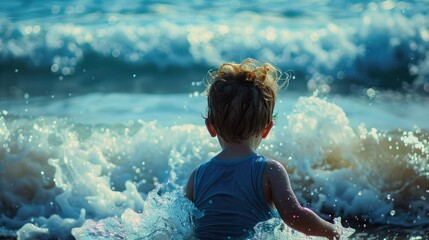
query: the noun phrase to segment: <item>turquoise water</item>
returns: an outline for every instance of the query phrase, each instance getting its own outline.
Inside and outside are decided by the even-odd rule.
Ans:
[[[1,4],[0,18],[0,236],[24,239],[115,238],[132,239],[174,236],[178,239],[190,238],[192,226],[188,216],[201,214],[179,194],[193,168],[216,154],[221,148],[206,132],[201,115],[205,113],[204,78],[207,71],[226,61],[240,61],[248,57],[270,62],[292,75],[288,88],[280,94],[276,107],[277,117],[273,131],[260,147],[259,152],[280,161],[288,169],[293,187],[300,202],[325,218],[356,230],[353,238],[428,239],[429,215],[429,127],[428,98],[429,4],[425,1],[353,1],[349,2],[325,1],[286,2],[280,1],[186,1],[150,1],[110,2],[82,0],[73,2],[51,1],[9,1]],[[301,235],[283,227],[280,222],[272,220],[257,226],[254,239],[282,238],[301,239]]]

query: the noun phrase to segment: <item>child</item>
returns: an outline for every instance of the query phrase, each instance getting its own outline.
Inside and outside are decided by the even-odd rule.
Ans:
[[[209,74],[208,101],[207,117],[205,121],[208,131],[212,137],[217,137],[222,149],[220,153],[194,170],[189,179],[186,189],[186,197],[195,203],[196,207],[205,213],[203,217],[195,220],[195,236],[199,239],[228,239],[248,236],[258,222],[265,221],[276,216],[275,209],[286,224],[294,229],[309,235],[325,237],[329,239],[334,239],[338,237],[333,225],[319,217],[309,209],[302,207],[297,200],[290,185],[288,175],[284,167],[279,162],[260,155],[255,152],[262,139],[266,138],[273,125],[273,111],[279,86],[278,81],[280,77],[278,70],[268,63],[260,64],[252,59],[247,59],[240,64],[227,63],[222,65],[216,73]]]

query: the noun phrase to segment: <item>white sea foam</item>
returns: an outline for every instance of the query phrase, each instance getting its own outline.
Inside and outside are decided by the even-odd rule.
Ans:
[[[198,164],[212,157],[220,149],[214,138],[210,138],[202,124],[201,113],[204,103],[198,98],[190,98],[186,95],[182,98],[176,96],[176,103],[188,101],[190,114],[198,117],[183,118],[193,122],[177,124],[177,115],[186,115],[182,107],[171,105],[162,122],[138,120],[138,117],[151,116],[150,111],[130,115],[129,121],[124,122],[122,117],[114,118],[115,112],[105,115],[105,123],[99,118],[95,118],[92,124],[90,116],[98,114],[99,109],[95,108],[76,118],[61,112],[64,117],[48,116],[61,111],[56,109],[61,99],[34,105],[35,109],[23,104],[32,111],[33,117],[19,114],[20,105],[0,117],[0,183],[2,191],[0,207],[4,213],[0,218],[4,230],[0,233],[10,237],[13,229],[22,240],[34,237],[62,236],[66,239],[73,227],[75,235],[89,234],[90,228],[98,226],[103,234],[109,234],[112,228],[103,226],[123,225],[125,221],[136,221],[140,224],[159,217],[158,210],[166,214],[173,210],[180,217],[168,220],[172,227],[168,231],[179,231],[174,226],[182,221],[181,210],[190,208],[174,192],[185,184],[190,173]],[[295,100],[282,98],[277,106],[279,112],[289,109],[285,115],[279,114],[276,125],[268,139],[261,144],[260,152],[282,162],[290,172],[290,177],[297,196],[302,203],[324,217],[341,217],[346,224],[394,224],[399,226],[416,227],[429,222],[426,214],[428,207],[426,203],[429,171],[427,167],[428,152],[427,145],[428,139],[426,130],[382,131],[362,125],[352,126],[344,110],[353,111],[316,97],[302,97]],[[114,95],[112,100],[133,103],[137,96]],[[92,100],[100,101],[99,95],[83,97],[90,106]],[[165,185],[161,191],[151,191],[160,183]],[[155,98],[145,102],[150,105],[159,101]],[[178,202],[186,206],[182,209],[173,206]],[[102,95],[103,101],[108,101],[109,95]],[[35,116],[36,109],[40,110],[40,116]],[[162,232],[157,224],[153,229]],[[74,115],[76,108],[68,108]],[[126,236],[133,230],[125,229]],[[181,234],[187,234],[185,230],[180,230]]]

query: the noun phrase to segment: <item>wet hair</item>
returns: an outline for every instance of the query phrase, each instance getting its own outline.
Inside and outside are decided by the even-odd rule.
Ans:
[[[278,83],[281,77],[281,72],[269,63],[262,64],[255,60],[249,58],[239,64],[231,63],[225,63],[215,72],[209,71],[206,79],[208,84],[206,92],[208,97],[207,118],[215,128],[218,135],[223,138],[226,142],[235,143],[239,143],[252,137],[260,134],[273,119],[273,112],[277,94],[280,87]]]

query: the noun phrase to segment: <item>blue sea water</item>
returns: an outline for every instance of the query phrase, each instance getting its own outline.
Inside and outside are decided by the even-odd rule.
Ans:
[[[108,1],[88,0],[66,1],[17,1],[1,1],[0,16],[0,236],[24,239],[163,239],[174,236],[178,239],[191,238],[192,226],[188,214],[201,214],[179,192],[194,168],[217,153],[220,147],[205,131],[202,116],[205,112],[204,78],[208,71],[227,61],[239,62],[248,57],[270,62],[290,76],[288,88],[280,93],[275,128],[258,151],[282,162],[290,173],[292,184],[301,203],[325,218],[356,230],[353,238],[429,239],[429,1],[268,1]],[[283,232],[280,221],[269,221],[256,226],[254,239],[303,239],[301,235],[287,228]]]

